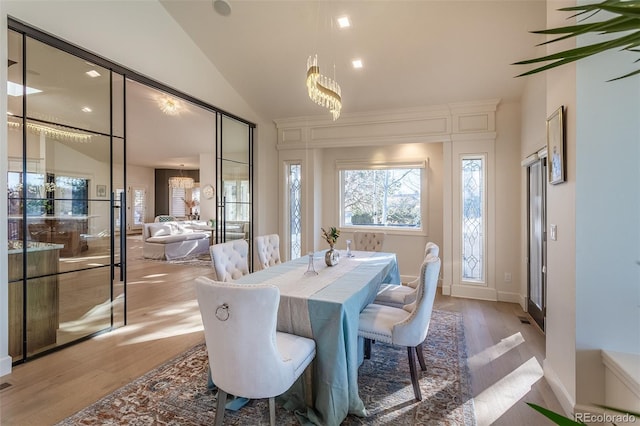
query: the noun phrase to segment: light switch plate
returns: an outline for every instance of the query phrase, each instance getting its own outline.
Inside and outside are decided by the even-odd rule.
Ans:
[[[550,239],[554,241],[558,240],[557,239],[557,225],[553,224],[551,224],[550,227]]]

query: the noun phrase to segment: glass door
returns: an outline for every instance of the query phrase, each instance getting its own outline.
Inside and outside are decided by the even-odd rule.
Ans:
[[[217,233],[217,242],[224,242],[236,239],[245,239],[249,244],[249,253],[252,253],[252,179],[252,144],[253,128],[245,123],[223,115],[219,115],[219,131],[220,141],[218,151],[218,188],[222,188],[218,211],[219,222]],[[250,269],[252,256],[249,256]]]
[[[113,187],[114,179],[124,179],[123,78],[101,67],[18,32],[9,30],[9,93],[8,102],[9,198],[10,332],[10,353],[15,363],[99,333],[124,322],[124,312],[114,301],[123,299],[124,286],[114,268],[121,265],[119,244],[115,242]],[[120,289],[115,289],[112,282],[114,275],[120,283]]]
[[[546,172],[546,159],[544,158],[532,164],[528,168],[528,289],[528,312],[544,332],[545,327],[546,295],[546,188],[545,180]]]

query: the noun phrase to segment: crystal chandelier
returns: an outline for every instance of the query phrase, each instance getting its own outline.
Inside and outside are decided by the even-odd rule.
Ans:
[[[194,179],[190,177],[183,176],[182,171],[182,167],[180,170],[180,176],[176,176],[168,178],[168,184],[169,188],[175,189],[177,188],[190,189],[194,187]],[[179,166],[184,167],[184,163]]]
[[[334,80],[321,74],[319,69],[317,55],[312,56],[314,57],[309,56],[307,63],[307,74],[306,83],[310,99],[316,103],[329,109],[333,117],[334,122],[340,116],[341,108],[341,89],[338,83]]]
[[[178,176],[174,177],[170,177],[168,180],[169,187],[174,189],[179,188],[190,189],[194,187],[194,180],[189,177]]]

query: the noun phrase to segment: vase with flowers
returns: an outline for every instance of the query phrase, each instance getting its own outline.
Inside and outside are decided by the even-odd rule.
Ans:
[[[189,210],[189,219],[193,219],[193,217],[197,214],[194,214],[194,210],[193,209],[198,206],[198,201],[199,200],[195,199],[188,200],[183,197],[182,200],[184,201],[185,205]]]
[[[328,231],[323,228],[321,228],[323,238],[326,240],[330,247],[330,248],[325,254],[325,262],[328,266],[332,266],[336,265],[339,261],[339,252],[336,250],[334,250],[334,246],[341,232],[335,227],[330,227]]]

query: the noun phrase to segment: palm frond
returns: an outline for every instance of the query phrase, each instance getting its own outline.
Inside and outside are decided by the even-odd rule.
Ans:
[[[547,409],[535,404],[531,403],[527,403],[529,406],[551,420],[556,424],[562,426],[584,426],[584,423],[577,422],[573,420]]]
[[[560,11],[577,12],[573,17],[578,17],[588,13],[587,17],[582,17],[581,22],[601,11],[616,15],[610,19],[591,23],[583,23],[542,30],[534,31],[532,33],[550,35],[560,35],[562,36],[543,42],[538,45],[545,45],[591,33],[599,35],[607,35],[606,41],[569,49],[556,53],[513,63],[513,65],[525,65],[553,61],[547,64],[518,75],[517,77],[530,75],[544,71],[613,49],[630,52],[639,53],[636,47],[640,46],[640,0],[606,0],[599,3],[561,8]],[[614,81],[640,74],[640,69],[609,80]],[[626,33],[611,39],[610,35],[622,32]]]

